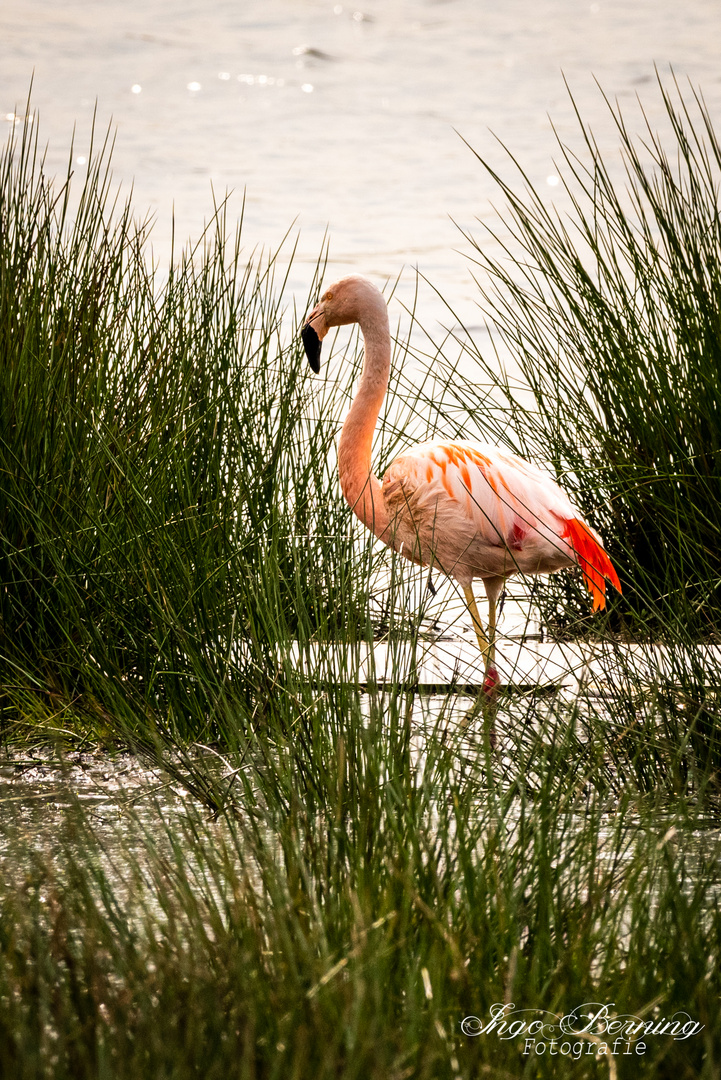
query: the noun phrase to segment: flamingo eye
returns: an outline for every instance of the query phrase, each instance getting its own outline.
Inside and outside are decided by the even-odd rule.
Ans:
[[[325,298],[325,300],[331,300],[333,299],[333,295],[332,292],[327,292]]]

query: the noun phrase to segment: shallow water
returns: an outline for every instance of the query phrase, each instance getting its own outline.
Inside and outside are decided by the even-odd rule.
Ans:
[[[712,113],[721,114],[721,77],[718,66],[719,8],[703,0],[683,4],[652,0],[512,0],[500,6],[469,0],[359,0],[359,6],[327,0],[220,0],[201,6],[162,0],[72,0],[60,6],[47,0],[6,0],[0,12],[0,116],[21,115],[34,71],[33,104],[39,109],[50,171],[64,172],[73,126],[77,125],[73,167],[85,167],[91,118],[96,105],[100,131],[110,122],[118,129],[113,170],[127,192],[133,184],[137,211],[155,213],[154,246],[159,259],[166,257],[174,212],[178,237],[197,236],[212,208],[211,184],[217,198],[232,188],[231,219],[238,217],[246,190],[245,231],[248,243],[276,246],[289,227],[301,229],[299,257],[292,270],[290,289],[304,293],[327,227],[330,239],[332,277],[349,270],[392,281],[405,267],[400,299],[411,302],[415,264],[440,289],[466,323],[479,326],[471,268],[462,253],[470,249],[454,223],[482,235],[477,219],[492,223],[499,195],[463,140],[509,175],[494,132],[521,161],[531,181],[561,205],[549,114],[565,138],[576,130],[562,74],[568,79],[583,117],[597,132],[602,151],[613,150],[618,141],[593,78],[641,124],[633,99],[639,92],[654,122],[659,115],[653,63],[701,86]],[[431,290],[421,289],[423,319],[454,322]]]

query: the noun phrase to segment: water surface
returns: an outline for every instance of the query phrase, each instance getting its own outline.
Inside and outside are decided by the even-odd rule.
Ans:
[[[405,271],[399,298],[410,302],[415,264],[432,280],[467,323],[479,324],[470,265],[455,249],[470,251],[454,222],[481,235],[476,219],[495,221],[490,202],[502,201],[463,139],[494,165],[506,168],[495,134],[506,143],[549,199],[560,200],[550,115],[563,138],[575,132],[573,112],[562,76],[567,77],[584,119],[596,129],[602,150],[612,152],[618,143],[593,77],[641,124],[634,97],[639,92],[654,123],[660,117],[653,65],[701,85],[711,111],[721,118],[721,74],[718,66],[719,8],[704,0],[679,5],[669,0],[511,0],[501,5],[475,0],[343,0],[218,0],[203,6],[164,0],[72,0],[62,5],[45,0],[5,0],[0,13],[0,109],[5,116],[21,115],[33,71],[33,101],[40,111],[50,170],[63,172],[75,125],[74,167],[85,166],[92,113],[97,106],[99,127],[116,126],[115,176],[135,192],[135,207],[155,213],[154,243],[159,259],[167,255],[173,213],[178,237],[197,236],[212,209],[213,199],[232,189],[231,218],[239,217],[244,190],[247,242],[275,247],[291,225],[301,230],[300,257],[291,274],[291,288],[303,292],[327,229],[330,237],[332,273],[362,272],[381,282]],[[449,318],[429,288],[422,291],[422,315],[428,322]]]

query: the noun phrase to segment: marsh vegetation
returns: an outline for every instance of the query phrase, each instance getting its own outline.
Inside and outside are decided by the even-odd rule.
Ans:
[[[338,489],[333,446],[360,360],[357,349],[310,386],[296,330],[318,289],[322,260],[306,297],[288,297],[277,256],[247,252],[221,204],[202,238],[160,273],[150,258],[150,230],[114,192],[108,143],[98,147],[82,180],[47,178],[33,127],[19,123],[0,163],[0,568],[0,719],[7,777],[20,776],[41,747],[64,792],[30,819],[20,778],[3,788],[0,906],[0,1073],[20,1077],[314,1077],[637,1076],[719,1076],[719,762],[720,477],[721,231],[718,203],[721,151],[701,100],[662,85],[675,143],[638,146],[616,113],[631,186],[615,191],[589,133],[564,157],[578,209],[573,229],[553,216],[529,187],[524,197],[501,180],[518,245],[508,266],[487,265],[486,309],[526,378],[523,394],[494,359],[466,345],[462,364],[452,337],[429,350],[412,326],[398,336],[378,456],[385,462],[411,438],[465,432],[547,462],[606,540],[625,587],[604,615],[590,616],[580,578],[562,574],[526,592],[548,633],[582,639],[601,665],[596,685],[569,693],[507,692],[499,704],[500,750],[492,754],[473,721],[474,703],[453,693],[427,700],[414,691],[426,638],[424,580],[356,532]],[[652,1035],[642,1056],[524,1054],[520,1040],[463,1034],[463,1017],[487,1019],[495,1002],[562,1015],[587,1002],[609,1003],[648,1022],[683,1012],[703,1027],[687,1040]],[[74,796],[73,770],[88,746],[132,753],[174,790],[174,801],[137,782],[106,816]],[[379,639],[388,644],[389,666],[371,674],[360,660]],[[664,662],[640,668],[629,642],[664,646]],[[378,566],[391,568],[379,603]]]

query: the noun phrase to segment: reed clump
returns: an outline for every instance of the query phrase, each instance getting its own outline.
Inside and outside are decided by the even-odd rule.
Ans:
[[[505,199],[498,230],[488,226],[494,245],[467,235],[477,267],[480,301],[495,349],[487,354],[469,332],[460,337],[462,361],[443,344],[431,357],[446,394],[425,401],[446,432],[496,441],[537,462],[545,462],[599,532],[620,575],[624,595],[611,594],[605,619],[591,614],[578,576],[558,573],[527,594],[548,633],[556,640],[593,638],[604,643],[597,654],[614,715],[632,717],[651,692],[667,730],[682,731],[705,768],[719,776],[721,753],[718,694],[721,611],[721,394],[721,224],[718,195],[721,184],[721,145],[701,93],[658,78],[664,134],[647,122],[644,134],[636,136],[619,105],[606,101],[619,143],[624,176],[603,155],[579,112],[580,146],[558,138],[563,211],[550,206],[509,152],[513,175],[505,178],[480,159]],[[648,645],[651,671],[640,677],[629,643]]]
[[[721,175],[721,144],[701,94],[657,77],[666,129],[661,135],[650,125],[637,137],[618,103],[606,102],[616,130],[625,172],[625,184],[617,179],[616,161],[604,160],[592,133],[576,110],[580,131],[579,146],[557,138],[564,213],[556,212],[511,156],[517,175],[505,178],[486,166],[504,196],[503,243],[508,259],[488,255],[484,241],[469,236],[481,276],[482,302],[492,328],[512,356],[513,363],[503,367],[482,357],[469,341],[466,351],[478,361],[499,405],[496,421],[486,421],[523,453],[548,461],[604,536],[623,583],[623,602],[613,604],[613,625],[635,638],[717,640],[721,618],[721,427],[719,372],[721,368],[721,227],[718,198]],[[572,603],[568,576],[558,575],[546,591],[546,617],[570,634],[583,609]],[[474,401],[470,378],[459,386],[459,398]]]
[[[111,184],[109,143],[91,149],[86,177],[55,182],[45,175],[36,127],[25,124],[13,134],[0,162],[0,360],[3,391],[0,407],[0,643],[4,729],[7,735],[42,721],[48,736],[80,725],[102,736],[117,734],[119,724],[143,737],[157,727],[173,738],[218,738],[230,699],[237,725],[258,706],[272,708],[274,683],[284,679],[277,643],[320,633],[335,637],[366,610],[349,523],[328,464],[335,430],[321,415],[334,416],[335,383],[311,403],[294,333],[281,332],[283,283],[275,257],[242,250],[240,225],[233,236],[227,225],[225,203],[218,208],[200,243],[172,258],[166,278],[152,265],[148,224],[136,221]]]
[[[542,1077],[715,1077],[719,1034],[719,845],[699,805],[680,796],[673,807],[643,796],[630,777],[615,796],[598,782],[604,770],[598,726],[584,755],[582,724],[546,715],[544,739],[517,727],[507,734],[503,758],[492,759],[480,740],[459,738],[458,712],[438,704],[414,716],[414,739],[398,737],[408,697],[392,693],[356,699],[339,724],[323,710],[285,743],[260,735],[241,764],[226,772],[202,766],[220,784],[233,781],[233,810],[213,820],[189,800],[134,788],[116,809],[84,809],[65,789],[60,819],[28,826],[28,807],[4,806],[0,928],[0,1068],[5,1076],[62,1078],[154,1076],[267,1077],[461,1077],[523,1075]],[[513,1004],[512,1022],[557,1019],[591,1002],[608,1005],[611,1013],[658,1025],[657,1035],[616,1044],[599,1023],[586,1038],[546,1038],[490,1027],[491,1009]],[[689,1037],[674,1040],[684,1023]]]

